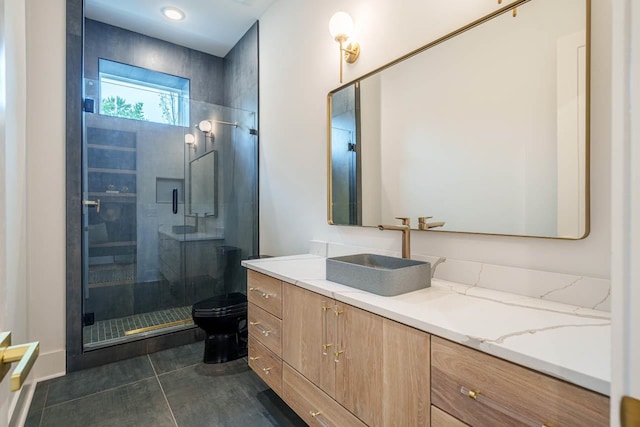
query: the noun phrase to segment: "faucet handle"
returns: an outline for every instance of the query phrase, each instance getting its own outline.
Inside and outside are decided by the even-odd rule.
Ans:
[[[408,217],[397,217],[395,218],[402,221],[402,225],[409,226],[410,224],[410,218]]]
[[[433,216],[429,216],[425,217],[418,217],[418,220],[419,224],[426,224],[429,219],[433,218]]]

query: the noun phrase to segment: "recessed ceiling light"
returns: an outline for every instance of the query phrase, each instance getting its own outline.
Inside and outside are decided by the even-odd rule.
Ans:
[[[163,15],[168,19],[175,21],[184,20],[185,16],[184,12],[177,8],[173,7],[166,7],[162,9],[162,11]]]

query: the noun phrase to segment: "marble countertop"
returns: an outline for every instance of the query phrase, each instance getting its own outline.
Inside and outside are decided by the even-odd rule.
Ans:
[[[243,266],[326,296],[430,333],[609,396],[611,374],[610,359],[611,322],[609,313],[590,309],[435,279],[431,287],[393,297],[384,297],[325,280],[326,258],[315,255],[297,255],[291,256],[243,261]]]

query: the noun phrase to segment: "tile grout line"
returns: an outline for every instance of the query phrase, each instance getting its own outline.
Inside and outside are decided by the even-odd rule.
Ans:
[[[157,373],[154,366],[149,354],[147,354],[148,359],[153,371],[164,398],[170,413],[175,426],[178,427],[178,424],[165,392],[163,387],[160,381]]]
[[[140,382],[146,381],[152,378],[152,375],[132,382],[109,388],[109,389],[102,390],[95,392],[90,393],[86,395],[78,397],[62,402],[58,403],[48,406],[45,405],[43,409],[51,408],[63,405],[72,402],[96,395],[108,392],[124,387],[136,384]]]
[[[50,388],[50,385],[47,385],[47,389],[46,391],[42,409],[41,410],[40,421],[39,419],[38,427],[41,427],[44,417],[44,413],[46,408],[46,401],[47,401]],[[37,383],[36,386],[37,388]],[[35,394],[35,389],[34,392]]]

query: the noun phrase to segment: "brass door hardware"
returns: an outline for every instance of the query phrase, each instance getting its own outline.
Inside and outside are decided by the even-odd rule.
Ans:
[[[335,307],[326,305],[326,301],[323,301],[322,306],[322,321],[323,319],[322,328],[322,355],[327,357],[328,353],[328,349],[333,345],[327,342],[328,340],[327,332],[328,328],[328,323],[327,316],[329,311]]]
[[[34,342],[26,344],[11,346],[11,332],[0,332],[0,382],[8,372],[11,363],[20,362],[11,376],[11,391],[17,391],[21,388],[36,360],[39,354],[39,342]]]
[[[83,205],[88,206],[95,206],[96,208],[96,213],[99,213],[100,211],[101,203],[100,199],[98,199],[94,201],[92,200],[83,200]]]
[[[640,400],[628,396],[624,396],[621,401],[621,427],[640,427]]]

